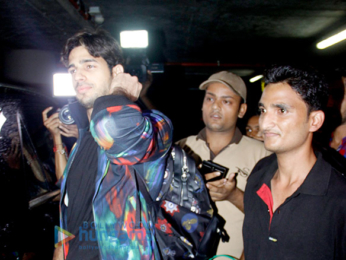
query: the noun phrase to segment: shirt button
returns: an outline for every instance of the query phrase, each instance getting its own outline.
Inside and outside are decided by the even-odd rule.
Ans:
[[[280,214],[280,209],[279,210],[278,208],[277,213]]]
[[[273,242],[277,242],[277,239],[272,237],[269,237],[269,240]]]

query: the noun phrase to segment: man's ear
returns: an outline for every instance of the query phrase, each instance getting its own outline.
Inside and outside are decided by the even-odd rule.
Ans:
[[[246,103],[242,103],[240,106],[239,113],[238,111],[238,116],[239,118],[243,118],[247,110],[247,105]]]
[[[124,67],[120,64],[117,65],[112,68],[112,76],[113,78],[119,74],[124,73]]]
[[[310,126],[309,132],[315,132],[322,127],[323,123],[325,119],[325,115],[323,111],[322,110],[318,110],[316,111],[312,111],[309,116]]]

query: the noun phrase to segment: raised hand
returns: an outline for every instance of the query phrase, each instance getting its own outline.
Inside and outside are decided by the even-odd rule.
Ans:
[[[142,88],[142,84],[138,82],[138,78],[127,73],[124,73],[124,69],[122,65],[116,65],[112,70],[113,79],[112,80],[110,90],[110,94],[123,94],[129,98],[130,100],[135,101],[137,100],[140,94]]]

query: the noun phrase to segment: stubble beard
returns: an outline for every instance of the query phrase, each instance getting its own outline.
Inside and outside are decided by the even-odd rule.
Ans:
[[[82,97],[77,97],[78,102],[87,109],[93,108],[95,100],[99,97],[95,95],[91,96],[93,97],[84,97],[84,99],[82,95]]]
[[[76,97],[79,103],[87,109],[89,109],[93,108],[94,104],[96,99],[102,96],[110,95],[109,94],[109,89],[106,87],[105,86],[102,90],[102,92],[100,93],[96,91],[95,92],[90,95],[92,96],[86,96],[87,93],[84,94],[80,97],[78,97],[78,94]]]

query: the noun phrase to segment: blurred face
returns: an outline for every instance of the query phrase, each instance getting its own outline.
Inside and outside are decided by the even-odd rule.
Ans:
[[[248,120],[248,122],[246,128],[246,135],[250,137],[258,140],[263,141],[263,138],[260,132],[259,123],[259,116],[257,115],[253,116]]]
[[[216,82],[214,83],[210,83],[206,90],[205,96],[202,109],[203,113],[203,120],[205,124],[208,131],[217,132],[226,132],[233,131],[236,125],[238,117],[243,117],[246,111],[246,104],[240,105],[241,101],[241,97],[235,93],[228,87],[221,83]]]
[[[87,108],[92,108],[96,99],[102,96],[109,95],[112,76],[110,71],[106,62],[103,58],[99,57],[92,57],[84,46],[78,46],[71,51],[69,57],[69,61],[68,72],[72,75],[73,85],[76,92],[76,98],[81,104]]]
[[[310,147],[311,145],[312,134],[310,130],[310,118],[313,112],[307,117],[308,110],[306,105],[300,96],[286,83],[278,83],[274,84],[268,84],[265,88],[259,103],[259,108],[261,112],[259,122],[260,128],[263,132],[264,144],[266,149],[278,154],[288,152],[297,151],[303,147]]]

